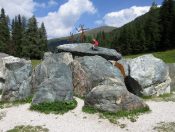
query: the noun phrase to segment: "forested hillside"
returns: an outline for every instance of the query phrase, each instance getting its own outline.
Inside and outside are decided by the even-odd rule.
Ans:
[[[175,2],[172,0],[164,0],[164,1],[161,7],[157,7],[156,3],[153,3],[148,13],[142,16],[127,24],[120,28],[113,31],[112,30],[111,36],[111,40],[112,40],[111,44],[111,48],[115,48],[123,54],[133,54],[149,52],[160,51],[175,48]],[[105,45],[106,47],[109,45]]]
[[[101,47],[113,48],[120,52],[124,55],[131,54],[145,53],[150,52],[161,51],[175,48],[175,2],[172,0],[164,0],[161,7],[158,7],[156,3],[154,2],[153,2],[149,12],[137,18],[131,22],[119,28],[117,28],[109,32],[100,31],[95,34],[86,34],[85,38],[86,38],[84,42],[91,42],[92,38],[96,38],[99,42]],[[69,43],[69,37],[62,39],[61,42],[65,42]],[[78,42],[77,38],[75,42]]]
[[[36,16],[34,16],[27,20],[24,16],[21,17],[20,15],[16,16],[13,20],[10,21],[9,17],[5,14],[5,10],[3,9],[1,9],[0,16],[0,52],[9,53],[7,54],[13,55],[19,57],[23,57],[35,59],[41,59],[45,51],[47,51],[47,37],[45,27],[43,22],[39,28],[37,25],[37,21],[35,17]]]

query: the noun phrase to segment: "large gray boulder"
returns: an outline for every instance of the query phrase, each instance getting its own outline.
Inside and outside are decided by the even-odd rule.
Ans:
[[[137,83],[141,86],[143,95],[147,96],[154,95],[158,95],[156,96],[166,93],[170,93],[170,84],[171,80],[169,76],[169,71],[167,65],[161,60],[155,57],[151,54],[149,54],[147,55],[139,56],[139,57],[132,59],[123,61],[119,61],[124,65],[125,68],[126,66],[125,71],[130,71],[127,73],[129,77],[131,77]],[[135,82],[129,81],[131,87],[133,85],[131,84]]]
[[[175,63],[171,63],[173,64],[167,64],[169,68],[169,73],[171,80],[171,85],[170,83],[171,89],[173,92],[175,89]]]
[[[3,62],[7,62],[5,64],[5,70],[4,68],[5,73],[4,73],[5,75],[2,94],[1,100],[6,101],[13,101],[27,98],[27,97],[31,96],[31,80],[32,68],[31,61],[28,61],[26,60],[13,57],[7,57],[9,58],[4,58],[7,59]]]
[[[86,56],[75,59],[71,64],[71,68],[73,73],[73,79],[74,93],[79,96],[85,96],[89,91],[90,93],[91,89],[99,85],[99,83],[103,81],[106,78],[110,77],[114,78],[118,78],[123,81],[124,81],[124,79],[120,71],[108,61],[100,56]]]
[[[66,44],[58,46],[57,49],[58,52],[69,52],[73,54],[73,56],[92,56],[97,55],[101,56],[106,59],[109,60],[116,60],[116,61],[120,59],[122,58],[120,57],[122,57],[120,53],[119,53],[113,49],[104,48],[100,47],[99,46],[97,51],[96,49],[95,51],[90,48],[92,48],[92,44],[88,43],[78,43],[74,44]]]
[[[7,55],[8,54],[0,53],[0,90],[2,91],[5,81],[5,77],[6,69],[5,64],[8,63],[12,62],[16,62],[20,61],[20,58],[15,57]]]
[[[109,79],[105,80],[99,85],[91,90],[89,94],[86,96],[85,101],[85,106],[89,106],[93,107],[102,111],[115,112],[126,110],[126,111],[131,110],[139,109],[143,108],[148,107],[140,98],[134,95],[127,90],[124,83],[120,80],[115,78],[107,78]]]
[[[69,65],[73,60],[72,54],[68,53],[61,53],[55,54],[50,52],[46,52],[44,55],[44,59],[40,65],[37,65],[33,72],[32,76],[33,84],[33,92],[34,92],[38,89],[36,89],[45,79],[50,77],[49,73],[50,74],[51,74],[50,71],[51,70],[55,69],[56,70],[53,66],[55,63],[55,65],[63,63],[67,65]]]
[[[72,72],[70,68],[69,64],[73,59],[72,60],[72,55],[68,53],[62,53],[58,54],[46,53],[44,57],[44,59],[42,63],[36,67],[33,73],[33,85],[34,89],[33,90],[35,94],[32,103],[35,104],[36,104],[44,102],[63,101],[72,100],[73,98],[73,93],[72,76]]]

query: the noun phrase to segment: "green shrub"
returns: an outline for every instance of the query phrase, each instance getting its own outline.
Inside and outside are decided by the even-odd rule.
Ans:
[[[31,105],[30,109],[33,110],[48,114],[50,113],[59,114],[63,114],[69,111],[70,110],[74,109],[77,105],[77,101],[75,99],[72,101],[65,101],[67,102],[62,101],[52,102],[48,102],[37,104],[35,104]]]
[[[107,112],[96,109],[94,107],[88,106],[84,106],[82,110],[84,110],[82,111],[90,114],[99,113],[101,118],[105,118],[109,120],[111,123],[115,123],[116,124],[117,122],[118,124],[117,119],[126,117],[127,118],[131,120],[132,122],[135,121],[135,117],[136,119],[138,115],[139,116],[141,113],[150,112],[150,111],[149,107],[141,108],[143,109],[138,109],[130,111],[119,111],[114,113],[112,112]]]
[[[44,128],[40,126],[33,126],[27,125],[29,126],[20,125],[22,126],[16,126],[16,127],[12,129],[7,131],[8,132],[48,132],[50,131],[46,128]]]

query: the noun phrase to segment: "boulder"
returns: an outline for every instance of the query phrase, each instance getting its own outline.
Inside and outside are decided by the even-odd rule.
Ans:
[[[175,63],[171,63],[173,64],[167,64],[169,68],[169,73],[171,80],[171,85],[170,83],[171,89],[173,92],[175,89]]]
[[[85,96],[89,91],[90,93],[91,89],[99,85],[99,83],[103,81],[106,78],[110,77],[114,78],[118,78],[123,81],[125,81],[124,80],[123,76],[119,70],[108,61],[100,56],[85,56],[76,59],[71,63],[71,67],[73,74],[73,79],[74,93],[79,96]]]
[[[4,83],[3,79],[4,81],[5,79],[5,75],[6,69],[5,65],[8,63],[15,62],[19,62],[20,60],[21,59],[16,57],[10,56],[5,55],[7,54],[1,53],[0,56],[1,54],[0,61],[0,83]],[[3,88],[1,87],[0,87],[1,90]]]
[[[108,78],[109,79],[105,80],[99,85],[91,90],[87,95],[85,99],[85,106],[90,106],[102,111],[114,112],[123,111],[123,110],[128,111],[148,107],[140,98],[134,95],[127,90],[124,83],[120,80],[115,78],[116,79]]]
[[[32,103],[34,104],[38,104],[44,102],[63,101],[72,100],[73,98],[73,93],[72,76],[72,72],[69,65],[68,64],[73,60],[71,54],[67,53],[54,54],[50,53],[49,54],[45,54],[45,55],[44,59],[42,63],[36,67],[33,73],[33,85],[34,89],[33,90],[35,94]]]
[[[31,80],[32,68],[31,61],[29,61],[22,59],[13,57],[9,57],[4,59],[6,63],[5,64],[5,77],[3,87],[2,95],[1,100],[6,101],[13,101],[27,98],[27,97],[31,96]],[[12,60],[9,59],[13,58],[12,59]]]
[[[143,95],[147,96],[154,95],[158,95],[156,96],[166,93],[170,93],[170,84],[171,80],[169,76],[169,73],[167,65],[161,60],[155,57],[151,54],[149,54],[147,55],[140,56],[138,57],[133,59],[120,61],[124,66],[125,68],[126,66],[125,71],[127,71],[127,73],[130,79],[129,80],[127,83],[133,90],[133,91],[137,91],[141,86],[142,91],[141,91]],[[134,90],[134,86],[135,88]],[[133,80],[135,81],[132,81]],[[136,84],[137,83],[139,84]]]
[[[52,70],[55,69],[52,65],[55,64],[59,64],[63,63],[67,65],[69,65],[73,60],[72,54],[68,53],[61,53],[55,54],[50,52],[46,52],[44,55],[44,59],[41,63],[40,65],[37,65],[33,72],[32,76],[33,84],[33,92],[35,92],[37,87],[38,86],[47,78],[49,78],[49,70],[52,69]]]
[[[72,100],[73,98],[73,88],[72,83],[67,80],[67,77],[66,79],[63,75],[63,77],[57,78],[51,78],[45,79],[45,81],[40,84],[37,88],[39,90],[35,93],[32,103],[35,104],[42,103],[42,102],[59,101],[63,101]]]
[[[92,56],[96,55],[101,56],[106,59],[109,60],[116,60],[116,61],[120,59],[121,59],[121,54],[114,50],[115,49],[110,49],[106,48],[98,47],[98,50],[92,50],[92,44],[88,43],[77,43],[75,44],[66,44],[58,46],[57,49],[58,52],[69,52],[73,54],[73,56]]]

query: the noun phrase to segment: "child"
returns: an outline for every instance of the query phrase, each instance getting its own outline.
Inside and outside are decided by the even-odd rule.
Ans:
[[[92,50],[97,50],[98,44],[99,46],[99,42],[95,39],[92,39],[92,45],[93,43]]]

